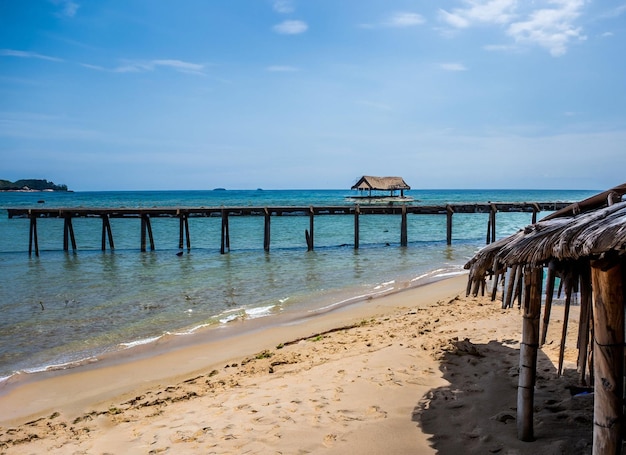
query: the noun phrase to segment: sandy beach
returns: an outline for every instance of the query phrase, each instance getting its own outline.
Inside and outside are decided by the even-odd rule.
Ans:
[[[516,436],[516,406],[521,316],[517,308],[502,310],[500,302],[485,297],[465,298],[466,276],[459,276],[302,320],[280,323],[270,328],[238,332],[193,345],[166,347],[158,352],[76,369],[14,386],[0,396],[0,454],[111,454],[115,453],[150,454],[302,454],[313,453],[336,454],[486,454],[574,454],[591,452],[592,396],[572,396],[568,387],[577,384],[576,359],[577,307],[571,309],[563,376],[556,373],[563,314],[562,306],[554,305],[546,345],[540,350],[535,401],[535,442],[520,442]]]

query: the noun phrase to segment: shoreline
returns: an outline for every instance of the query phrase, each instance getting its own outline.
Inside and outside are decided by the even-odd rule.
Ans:
[[[465,297],[466,274],[338,309],[303,321],[290,322],[145,358],[55,377],[23,385],[0,399],[0,453],[194,453],[324,453],[453,454],[514,453],[518,455],[574,453],[590,453],[593,399],[571,395],[568,386],[576,382],[576,307],[572,307],[563,377],[556,374],[563,306],[554,307],[546,345],[540,350],[535,400],[535,441],[530,443],[517,440],[515,420],[521,317],[518,309],[501,310],[500,302],[491,302],[488,297]]]
[[[93,389],[102,389],[92,397],[105,399],[135,386],[134,381],[124,380],[108,387],[98,382],[98,373],[120,368],[120,375],[132,376],[136,365],[140,370],[144,364],[152,365],[157,358],[162,362],[170,362],[172,358],[184,359],[168,372],[159,367],[143,370],[148,374],[141,380],[143,384],[166,379],[171,372],[173,377],[187,373],[196,368],[192,356],[211,362],[205,355],[198,353],[205,348],[213,346],[224,353],[232,351],[227,346],[234,341],[252,349],[254,344],[247,340],[258,334],[262,337],[264,345],[284,343],[285,336],[301,337],[309,330],[320,331],[331,329],[341,320],[343,325],[358,315],[368,316],[377,310],[394,306],[395,296],[404,301],[404,293],[418,293],[433,286],[447,288],[450,282],[459,281],[464,283],[458,289],[464,289],[467,273],[461,272],[453,276],[433,277],[423,283],[386,292],[379,296],[373,295],[354,297],[347,303],[320,308],[274,315],[264,318],[231,321],[223,326],[206,327],[194,333],[180,336],[174,335],[164,335],[152,342],[105,353],[94,359],[85,359],[67,368],[58,368],[26,373],[16,373],[0,385],[0,425],[8,421],[45,411],[47,406],[52,406],[51,401],[45,398],[37,399],[25,398],[30,394],[24,390],[38,390],[40,383],[45,390],[53,389],[60,394],[65,380],[80,388],[74,377],[85,376],[85,381],[98,384]],[[85,390],[70,399],[79,403],[91,399],[91,394]],[[214,362],[227,360],[223,354],[216,354]],[[198,364],[198,369],[207,365]]]

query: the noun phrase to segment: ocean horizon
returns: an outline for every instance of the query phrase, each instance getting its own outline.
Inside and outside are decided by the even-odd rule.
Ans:
[[[241,320],[261,320],[268,324],[279,315],[326,311],[463,272],[463,266],[485,243],[488,214],[454,214],[452,246],[446,243],[446,216],[437,215],[415,215],[408,218],[408,246],[400,247],[399,215],[361,216],[359,249],[354,249],[354,218],[346,215],[315,217],[315,250],[307,251],[304,234],[309,218],[292,216],[271,217],[271,251],[263,250],[263,217],[235,217],[230,220],[230,253],[220,254],[220,217],[189,218],[191,250],[178,250],[178,219],[152,219],[156,250],[144,252],[139,251],[139,220],[111,219],[116,250],[100,251],[102,225],[99,219],[75,219],[73,223],[78,250],[66,252],[62,249],[63,219],[38,219],[39,257],[28,255],[29,220],[24,218],[8,219],[6,208],[55,208],[64,207],[103,208],[252,206],[256,207],[353,205],[345,198],[355,193],[345,190],[256,190],[11,192],[0,192],[0,305],[3,315],[0,325],[0,387],[17,376],[92,363],[99,358],[139,346],[149,346],[163,337],[191,336],[201,330],[216,328],[227,330]],[[412,190],[405,192],[416,200],[412,204],[443,205],[450,203],[521,202],[577,202],[598,192],[590,190]],[[504,238],[531,223],[531,213],[498,213],[496,238]],[[539,212],[539,219],[550,213]]]

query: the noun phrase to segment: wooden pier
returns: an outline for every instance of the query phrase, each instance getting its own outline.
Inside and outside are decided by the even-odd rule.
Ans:
[[[188,221],[190,217],[221,217],[221,241],[220,252],[223,254],[230,250],[229,216],[264,216],[264,251],[270,251],[270,237],[271,217],[285,215],[310,217],[309,229],[305,230],[305,241],[308,250],[314,250],[314,216],[331,215],[349,215],[354,217],[354,248],[359,249],[359,220],[361,215],[397,215],[401,216],[400,229],[400,246],[408,246],[408,215],[446,215],[446,237],[448,246],[452,243],[452,221],[454,213],[489,213],[486,238],[487,245],[496,239],[496,213],[501,212],[525,212],[532,213],[532,223],[536,222],[538,213],[542,211],[556,211],[570,205],[564,202],[538,202],[524,203],[488,202],[468,204],[452,204],[432,206],[420,205],[370,205],[318,206],[298,207],[294,206],[272,207],[199,207],[121,208],[7,208],[9,218],[30,218],[29,255],[39,255],[37,228],[37,218],[57,218],[64,219],[63,250],[68,252],[71,243],[72,251],[76,251],[76,243],[72,221],[75,218],[100,218],[102,223],[101,250],[106,250],[107,241],[111,251],[115,248],[110,218],[135,218],[140,220],[141,240],[140,250],[147,251],[148,242],[151,251],[155,249],[151,220],[157,218],[179,218],[179,249],[191,249],[190,231]]]

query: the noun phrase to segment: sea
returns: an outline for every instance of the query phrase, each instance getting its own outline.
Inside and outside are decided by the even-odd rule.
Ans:
[[[147,350],[165,337],[191,337],[206,330],[228,330],[250,319],[270,326],[280,314],[307,315],[328,311],[465,272],[463,266],[486,242],[488,214],[454,214],[452,244],[446,243],[446,217],[441,215],[408,215],[408,246],[400,246],[400,215],[361,215],[359,249],[354,249],[354,216],[315,216],[315,249],[308,252],[304,234],[310,223],[307,216],[273,216],[271,220],[271,244],[269,252],[263,250],[264,220],[261,216],[229,217],[230,251],[220,255],[221,221],[219,217],[189,218],[191,249],[178,249],[179,223],[177,218],[152,219],[155,251],[140,252],[140,219],[111,219],[115,250],[101,250],[102,223],[99,218],[77,218],[72,220],[78,249],[63,251],[63,219],[42,218],[37,221],[40,256],[28,255],[29,219],[8,217],[7,208],[96,207],[100,208],[330,206],[354,204],[345,198],[354,194],[347,190],[228,190],[198,191],[0,192],[0,394],[6,384],[37,373],[77,367],[140,346]],[[417,190],[406,191],[416,205],[442,205],[453,203],[520,202],[576,202],[599,192],[592,190]],[[508,236],[531,223],[531,213],[497,213],[496,238]],[[541,212],[538,219],[551,213]]]

